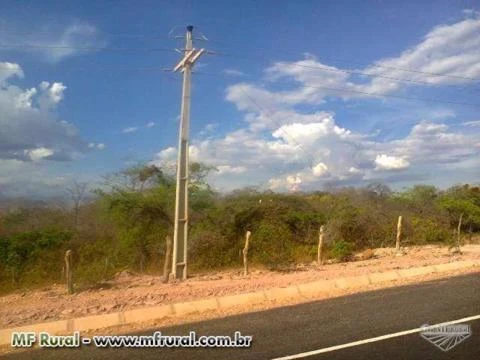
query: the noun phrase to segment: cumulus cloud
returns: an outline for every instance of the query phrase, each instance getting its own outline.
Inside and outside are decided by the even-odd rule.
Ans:
[[[13,70],[7,74],[0,72],[2,80],[0,84],[0,108],[2,112],[0,119],[0,159],[37,160],[41,158],[52,160],[67,160],[84,151],[86,146],[79,136],[75,127],[65,121],[59,120],[55,112],[56,105],[63,99],[65,87],[62,83],[51,83],[43,82],[37,87],[28,88],[24,89],[17,85],[12,85],[10,82],[13,77],[23,76],[23,72],[18,64],[7,63],[7,67]]]
[[[407,168],[410,164],[406,159],[398,157],[386,155],[387,154],[380,154],[375,157],[376,170],[402,170]]]
[[[373,141],[369,137],[338,125],[332,115],[314,123],[285,125],[284,129],[301,139],[302,148],[278,128],[258,133],[247,128],[228,133],[220,138],[204,140],[194,140],[190,148],[192,161],[202,161],[220,170],[211,174],[211,181],[220,188],[227,190],[246,185],[262,185],[277,190],[287,190],[292,191],[317,189],[328,183],[360,184],[375,180],[384,180],[389,182],[418,180],[421,173],[422,179],[430,176],[423,172],[424,168],[436,168],[439,172],[443,163],[458,166],[480,155],[480,142],[474,134],[465,134],[451,130],[447,125],[425,121],[421,121],[414,125],[408,134],[401,138],[389,141]],[[176,148],[168,147],[157,153],[155,163],[174,165],[176,161]]]
[[[19,64],[7,62],[0,62],[0,84],[4,84],[5,80],[9,78],[15,77],[22,78],[24,77],[24,73]]]
[[[416,45],[394,57],[380,60],[362,69],[344,69],[325,64],[308,53],[303,60],[291,62],[277,62],[266,68],[262,84],[241,82],[226,87],[225,98],[244,113],[244,126],[223,136],[210,139],[194,139],[190,148],[191,158],[216,166],[220,170],[211,175],[211,180],[225,191],[240,186],[261,184],[272,189],[293,191],[317,189],[325,184],[360,184],[376,180],[402,183],[423,180],[437,181],[438,177],[432,178],[432,172],[441,172],[445,167],[462,169],[463,174],[480,155],[480,143],[475,133],[462,131],[462,127],[452,127],[442,121],[456,117],[455,111],[441,107],[429,108],[422,115],[430,120],[409,118],[403,128],[408,133],[393,138],[363,133],[338,123],[337,115],[330,111],[317,111],[307,114],[302,109],[323,104],[332,97],[341,98],[346,101],[353,99],[363,99],[366,95],[355,92],[374,92],[380,95],[392,93],[408,86],[439,87],[445,85],[470,84],[468,77],[480,77],[480,19],[469,18],[453,24],[435,27]],[[176,148],[166,148],[157,154],[155,161],[176,161]],[[394,80],[408,76],[415,81],[422,79],[422,84]],[[419,71],[407,74],[400,68],[415,68]],[[462,124],[469,127],[477,127],[476,120]],[[448,76],[438,76],[430,74],[440,72]],[[373,76],[358,76],[359,71]]]
[[[470,78],[480,77],[480,18],[469,18],[453,24],[437,26],[424,37],[423,41],[413,47],[402,52],[400,56],[380,60],[362,71],[371,75],[379,75],[389,77],[405,78],[407,75],[410,80],[426,82],[432,86],[471,83]],[[366,85],[358,86],[359,89],[382,93],[389,93],[406,84],[394,80],[377,77]],[[403,70],[415,69],[415,72],[407,72]],[[440,74],[448,76],[439,76],[435,74]]]
[[[146,125],[147,128],[151,128],[155,126],[156,124],[155,122],[151,121],[152,122],[148,122]]]
[[[54,154],[54,151],[50,149],[43,147],[38,148],[29,150],[25,150],[25,154],[29,156],[31,160],[36,161],[46,158],[47,158]]]
[[[313,170],[313,174],[317,177],[320,177],[328,173],[328,168],[324,163],[320,163],[316,165],[315,165],[312,170]]]
[[[59,82],[55,82],[51,84],[43,80],[38,87],[41,92],[38,101],[40,107],[45,108],[52,108],[56,106],[59,102],[63,100],[64,96],[64,93],[67,88],[63,83]]]
[[[341,98],[345,100],[392,94],[406,87],[418,86],[437,87],[446,85],[473,84],[472,79],[480,78],[480,17],[465,19],[456,23],[438,26],[429,31],[420,43],[404,51],[398,56],[379,60],[364,68],[356,69],[339,68],[321,62],[314,56],[307,54],[305,59],[291,62],[276,62],[265,70],[265,78],[268,82],[267,87],[244,82],[232,85],[227,88],[227,100],[234,103],[239,110],[257,112],[260,108],[268,110],[286,108],[301,104],[319,105],[323,103],[327,97]],[[277,83],[286,79],[291,89],[274,90]],[[438,113],[438,118],[452,116],[451,112]]]
[[[58,193],[58,186],[63,184],[61,177],[55,175],[55,169],[59,169],[63,162],[72,160],[81,156],[89,147],[79,135],[77,129],[69,122],[59,119],[55,109],[65,96],[66,86],[59,82],[50,82],[44,81],[34,87],[26,88],[21,87],[18,80],[24,77],[23,71],[19,64],[2,62],[0,66],[0,107],[1,111],[0,124],[0,196],[37,196]],[[99,149],[105,146],[100,144],[94,144]],[[56,162],[55,167],[50,166]]]
[[[174,147],[169,147],[167,148],[162,150],[157,154],[157,158],[161,161],[172,161],[176,159],[177,155],[177,149]]]

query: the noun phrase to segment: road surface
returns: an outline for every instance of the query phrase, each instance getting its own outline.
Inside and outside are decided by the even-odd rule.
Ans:
[[[247,314],[183,325],[151,330],[141,333],[149,335],[158,330],[167,335],[186,335],[193,330],[199,335],[231,335],[236,331],[253,336],[253,343],[250,349],[187,349],[141,348],[101,349],[86,345],[79,349],[33,350],[5,355],[6,359],[130,359],[270,359],[286,357],[301,358],[299,354],[310,352],[314,354],[303,358],[308,360],[323,359],[480,359],[480,273],[472,274],[407,286],[387,289]],[[472,335],[449,351],[444,352],[420,336],[419,332],[374,342],[368,342],[320,354],[314,352],[322,349],[386,335],[394,334],[419,327],[425,324],[437,324],[477,316],[477,318],[463,323],[471,325]]]

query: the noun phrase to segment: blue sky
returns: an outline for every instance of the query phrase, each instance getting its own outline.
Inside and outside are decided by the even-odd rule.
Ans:
[[[0,196],[45,196],[59,194],[75,180],[98,184],[102,176],[140,162],[151,162],[171,169],[175,163],[182,75],[161,71],[175,65],[181,55],[171,50],[183,47],[182,40],[169,38],[167,34],[183,35],[186,23],[195,25],[194,34],[206,36],[210,41],[197,41],[194,45],[218,52],[214,55],[204,55],[194,67],[190,158],[218,167],[210,179],[217,189],[226,191],[250,184],[281,191],[313,190],[328,185],[362,185],[372,182],[384,182],[397,189],[416,183],[431,183],[444,187],[461,182],[478,182],[480,171],[480,15],[479,1],[294,1],[118,1],[4,1],[0,18],[0,166]]]

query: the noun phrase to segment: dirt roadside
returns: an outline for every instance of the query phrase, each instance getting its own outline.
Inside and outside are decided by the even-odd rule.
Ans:
[[[461,260],[480,261],[480,245],[465,245],[460,255],[451,254],[446,247],[430,246],[406,248],[404,256],[396,256],[394,249],[375,249],[373,258],[351,262],[325,265],[318,267],[312,264],[301,264],[290,272],[281,273],[255,269],[246,277],[242,275],[240,269],[193,276],[184,282],[165,284],[161,283],[159,277],[143,275],[141,276],[126,272],[119,273],[113,280],[104,284],[102,288],[94,289],[71,295],[66,294],[65,287],[58,285],[25,293],[19,292],[0,297],[0,328],[9,328],[29,324],[115,312],[144,307],[253,291],[263,289],[286,286],[325,279],[334,279],[340,277],[360,275],[376,272],[438,264]],[[397,286],[418,281],[433,279],[446,276],[438,274],[430,274],[411,280],[403,280],[381,286],[370,286],[367,290],[383,287]],[[271,303],[252,307],[250,311],[266,309],[281,304]],[[189,316],[189,321],[197,321],[209,317],[207,316]],[[244,312],[248,309],[240,308],[223,314]],[[355,291],[339,291],[335,296],[346,295]],[[171,324],[169,319],[165,319],[163,325]],[[177,323],[183,320],[175,319],[171,323]],[[469,271],[457,271],[458,275]],[[135,329],[134,325],[127,329]]]

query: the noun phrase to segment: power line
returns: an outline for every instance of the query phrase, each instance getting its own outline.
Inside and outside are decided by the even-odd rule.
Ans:
[[[379,96],[377,97],[397,98],[405,100],[411,100],[428,102],[443,103],[459,105],[476,107],[480,107],[480,104],[478,104],[463,102],[452,101],[439,99],[430,98],[410,97],[409,96],[380,94],[379,93],[362,91],[349,89],[343,89],[326,87],[306,85],[301,85],[309,88],[315,88],[334,91],[356,93],[374,97]]]
[[[430,98],[413,97],[407,96],[388,94],[383,94],[345,88],[335,88],[331,87],[317,86],[303,83],[299,86],[310,88],[315,88],[332,91],[341,92],[357,93],[360,94],[374,97],[395,98],[406,100],[420,101],[429,102],[441,103],[452,104],[465,106],[480,107],[480,104],[477,104],[465,102],[460,102],[440,99]],[[199,72],[197,74],[203,75],[216,76],[221,76],[225,77],[227,75],[209,73]],[[253,75],[245,74],[246,76],[253,77]]]
[[[308,153],[305,149],[295,138],[295,137],[288,133],[284,128],[282,124],[281,124],[272,117],[268,116],[268,111],[264,110],[249,94],[240,87],[239,89],[256,108],[262,113],[270,120],[274,122],[278,127],[279,130],[281,131],[297,145],[305,154],[310,160],[309,166],[312,167],[317,163],[315,158],[314,158],[312,154]]]
[[[175,50],[168,48],[118,48],[69,46],[44,45],[28,44],[12,45],[0,44],[0,48],[8,49],[9,48],[35,48],[58,49],[71,49],[86,50],[109,51],[163,51],[174,52]],[[475,78],[450,74],[443,74],[424,71],[419,69],[399,67],[377,64],[368,64],[337,58],[331,58],[335,61],[372,67],[382,68],[407,72],[439,77],[446,77],[471,81],[480,82],[480,78]],[[363,72],[358,70],[350,70],[346,69],[330,68],[324,65],[311,66],[295,63],[289,63],[289,65],[303,68],[320,69],[330,71],[348,73],[388,79],[396,81],[432,85],[432,83],[425,81],[401,78]],[[100,34],[112,37],[137,38],[150,38],[154,39],[163,38],[170,38],[169,36],[161,35],[137,34],[116,34],[100,32]],[[223,56],[239,58],[249,58],[242,54],[235,54],[223,52],[215,52],[215,54]],[[32,35],[36,33],[32,32],[18,32],[0,29],[0,33],[12,33],[18,35]],[[290,55],[298,56],[299,54],[279,49],[275,49],[275,51]],[[221,44],[225,44],[223,41],[208,39],[208,41]]]
[[[480,78],[475,78],[457,75],[429,72],[418,69],[398,67],[384,65],[378,64],[367,64],[366,67],[375,67],[401,71],[406,72],[416,73],[426,75],[440,77],[445,77],[466,80],[471,81],[480,82]],[[246,59],[251,58],[242,54],[238,54],[223,52],[216,52],[217,55],[235,58],[242,58]],[[353,71],[358,74],[375,77],[382,77],[384,76],[371,74],[354,70],[350,70],[336,69],[339,71]],[[341,60],[337,59],[339,62],[361,65],[365,66],[365,64],[358,62],[354,62],[347,60]],[[295,63],[289,63],[289,65],[309,68],[318,68]],[[276,52],[281,52],[290,55],[298,56],[298,54],[294,54],[291,52],[287,52],[279,49],[275,49]],[[408,81],[411,79],[401,79],[404,81]],[[396,81],[401,81],[398,77]],[[334,60],[336,58],[331,58]],[[412,80],[413,82],[417,80]]]
[[[123,71],[144,72],[142,71],[159,72],[163,73],[166,72],[171,72],[171,69],[166,68],[157,66],[135,67],[126,67],[104,66],[93,66],[89,67],[67,67],[66,70],[71,71],[110,71],[108,70],[117,71]],[[15,69],[5,64],[0,64],[0,69],[13,72],[20,70],[24,70],[22,66],[20,66],[20,69]],[[40,68],[40,66],[34,66],[34,68]]]
[[[436,85],[432,83],[427,81],[400,78],[396,77],[367,73],[356,70],[341,69],[335,68],[330,67],[322,65],[315,66],[311,66],[295,63],[288,63],[287,66],[293,66],[317,70],[321,70],[333,72],[337,72],[353,74],[361,75],[376,78],[382,78],[395,81],[413,83],[417,84],[430,85]],[[457,85],[441,85],[448,87],[453,87],[457,88]],[[480,81],[480,79],[477,80]]]
[[[95,35],[100,36],[112,37],[135,38],[142,38],[155,39],[164,38],[166,39],[170,38],[166,35],[154,34],[117,34],[100,31],[96,32],[95,31]],[[0,33],[5,34],[24,36],[34,36],[40,33],[44,36],[48,35],[52,36],[58,36],[58,32],[43,32],[38,30],[29,32],[23,31],[19,31],[3,29],[0,29]]]
[[[173,49],[169,48],[141,48],[119,47],[106,47],[84,46],[79,46],[47,45],[24,44],[14,45],[0,44],[0,48],[5,49],[55,49],[59,50],[66,49],[84,50],[99,51],[111,51],[116,52],[137,51],[158,52],[156,51],[177,52]]]

